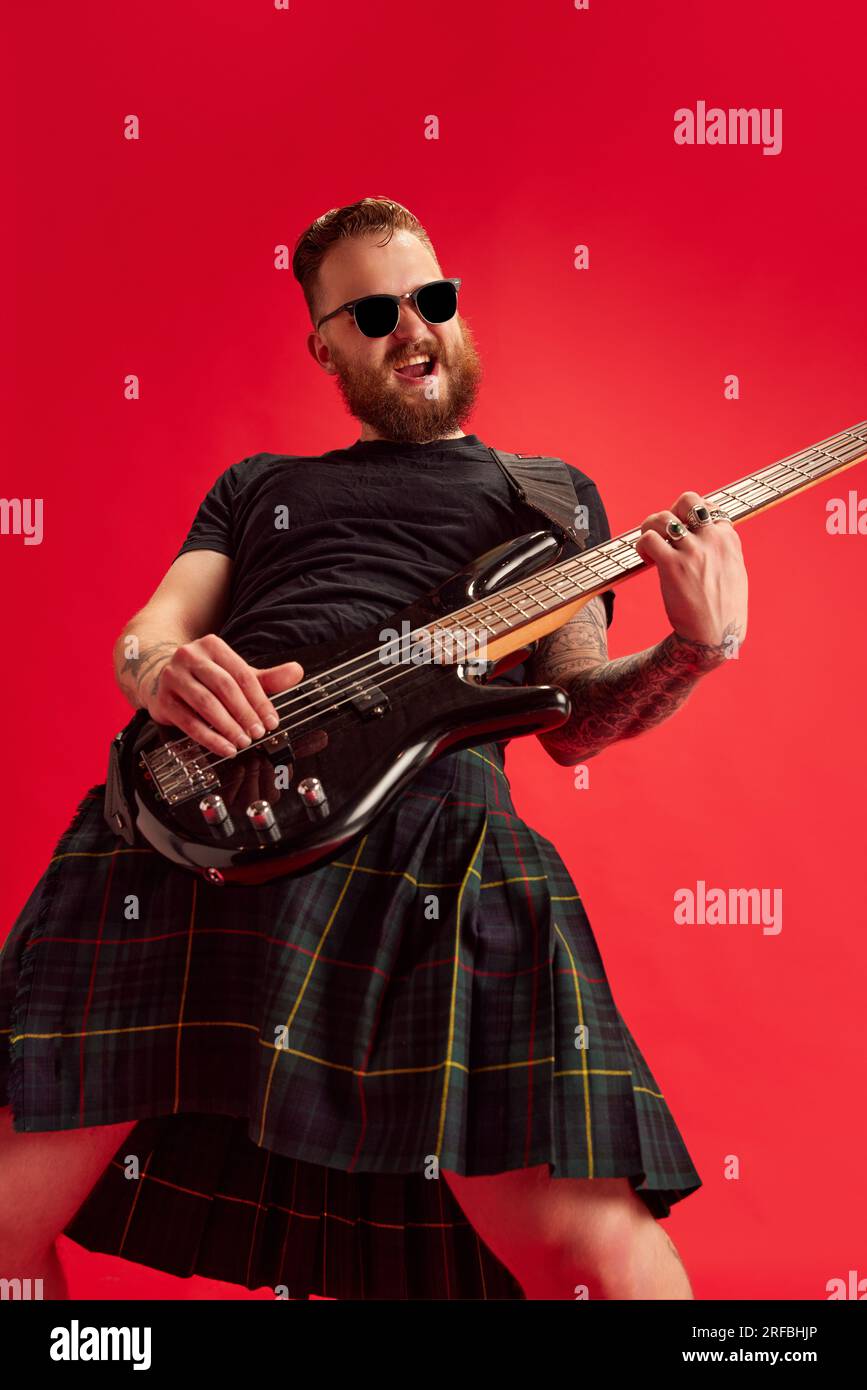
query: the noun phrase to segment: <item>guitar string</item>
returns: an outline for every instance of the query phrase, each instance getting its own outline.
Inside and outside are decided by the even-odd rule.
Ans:
[[[786,461],[781,461],[756,475],[752,475],[712,494],[708,494],[708,500],[712,501],[728,493],[738,505],[749,510],[757,509],[767,499],[753,498],[748,504],[735,496],[735,489],[740,487],[742,481],[748,483],[747,492],[753,491],[758,487],[761,492],[770,492],[781,498],[789,491],[801,486],[801,477],[806,477],[808,481],[821,481],[821,475],[815,476],[811,473],[801,474],[801,470],[790,464],[790,470],[800,474],[794,483],[789,483],[783,493],[772,485],[762,484],[761,479],[767,474],[783,469]],[[353,695],[340,691],[336,703],[324,687],[320,687],[324,693],[317,703],[307,703],[307,713],[305,718],[282,729],[283,719],[276,729],[262,739],[258,740],[239,752],[247,752],[274,738],[279,736],[281,732],[287,734],[301,727],[312,719],[323,708],[338,710],[353,700]],[[619,537],[612,538],[590,552],[582,552],[581,555],[530,578],[529,583],[536,587],[546,588],[553,591],[552,586],[544,582],[544,575],[554,573],[563,575],[567,569],[586,568],[592,575],[593,571],[587,563],[588,557],[604,550],[616,549],[623,537],[635,532],[625,532]],[[274,706],[278,709],[285,709],[305,703],[307,695],[303,687],[308,684],[320,684],[321,676],[304,681],[282,693],[290,695],[290,699],[279,705]],[[169,772],[169,777],[164,780],[162,784],[168,792],[178,784],[172,778],[179,778],[182,783],[186,775],[184,767],[179,766],[171,769],[163,768],[162,772]],[[495,602],[481,603],[477,602],[453,613],[449,614],[446,621],[452,621],[464,613],[472,613],[474,609],[486,607],[490,610],[495,609]],[[188,765],[196,766],[197,772],[207,771],[222,762],[228,762],[233,759],[218,756],[212,761],[205,764],[203,768],[197,766],[200,756],[189,760]],[[511,587],[518,589],[524,597],[536,604],[544,612],[552,610],[530,594],[519,584]],[[339,679],[343,680],[364,674],[381,662],[375,662],[367,667],[358,667]],[[381,681],[379,686],[391,684],[393,680],[413,672],[401,670]],[[598,584],[590,588],[598,588],[616,581],[615,576],[601,577],[595,576],[598,580]],[[820,469],[833,469],[848,461],[844,458],[832,460],[831,465],[819,463]],[[362,662],[366,656],[376,654],[373,650],[369,653],[360,654],[343,663],[344,667],[351,666],[353,661]],[[496,596],[496,603],[508,602],[508,589],[504,594]],[[412,636],[429,635],[427,628],[419,628]],[[524,614],[519,605],[511,603],[511,607],[516,607],[528,621],[533,621],[532,616]],[[175,747],[184,742],[194,743],[197,741],[189,738],[174,741]],[[621,573],[619,578],[623,578],[628,573],[635,572],[637,567],[633,566]],[[341,667],[337,667],[321,674],[326,677],[335,674]],[[819,445],[806,452],[815,453],[823,448]],[[439,631],[447,633],[449,629],[442,626]],[[332,688],[337,687],[339,682],[331,681]],[[569,597],[562,600],[564,607],[569,601]],[[588,590],[582,588],[577,597]],[[495,617],[499,618],[503,615],[495,613]],[[603,555],[603,560],[611,558]],[[509,631],[508,620],[507,625],[505,631]],[[558,594],[558,600],[563,597]],[[163,747],[171,747],[171,744]]]
[[[281,704],[275,703],[275,710],[285,710],[304,702],[313,691],[319,698],[317,706],[308,704],[308,708],[330,707],[332,692],[340,698],[341,705],[349,702],[357,696],[346,692],[345,683],[385,664],[381,655],[383,647],[393,645],[384,641],[379,647],[356,655],[318,675],[303,679],[299,684],[271,697],[274,702],[288,696]],[[402,646],[425,637],[448,636],[461,627],[455,621],[465,614],[473,614],[474,610],[487,609],[490,616],[507,624],[502,630],[491,629],[495,639],[514,629],[514,623],[501,610],[503,605],[516,609],[527,622],[532,622],[545,612],[552,611],[521,584],[513,584],[508,591],[492,596],[491,600],[477,601],[400,637],[398,645]],[[581,556],[562,562],[548,570],[529,577],[526,583],[530,588],[547,588],[563,606],[616,580],[617,575],[596,575],[587,562],[587,557],[604,547],[613,548],[621,537],[615,537]],[[544,574],[556,574],[569,579],[566,570],[585,569],[596,582],[588,588],[580,588],[573,594],[560,594],[544,580]],[[525,614],[518,603],[507,598],[517,588],[524,599],[537,605],[541,613]],[[277,736],[280,730],[274,729],[258,741],[239,751],[244,752]],[[189,735],[162,746],[167,748],[194,741]],[[634,566],[621,570],[620,578],[639,567]],[[376,657],[374,661],[361,665],[368,657]],[[613,563],[606,555],[603,560]]]
[[[366,667],[359,667],[340,677],[338,681],[331,681],[331,688],[338,688],[338,696],[336,704],[325,687],[321,687],[324,696],[316,703],[307,703],[308,714],[304,719],[284,728],[282,718],[278,727],[263,738],[254,742],[238,752],[246,753],[283,733],[289,733],[309,722],[323,708],[337,710],[351,702],[354,696],[339,690],[339,681],[361,675],[382,663],[377,660]],[[772,485],[762,484],[761,479],[767,474],[783,469],[787,461],[783,460],[754,475],[750,475],[746,478],[708,495],[707,500],[711,501],[728,493],[742,507],[746,506],[747,511],[756,509],[763,504],[765,499],[754,499],[749,503],[745,503],[734,495],[734,490],[741,487],[742,483],[748,483],[747,492],[752,491],[758,486],[761,491],[774,493],[779,498],[785,497],[786,493],[801,486],[801,478],[796,478],[795,482],[787,484],[786,488],[782,493]],[[568,570],[585,568],[594,573],[587,563],[588,558],[604,550],[616,549],[618,544],[623,542],[621,537],[636,534],[632,532],[624,532],[588,552],[582,552],[579,556],[555,566],[550,569],[530,578],[529,583],[536,587],[541,585],[551,590],[551,586],[544,583],[544,575],[555,573],[562,575]],[[310,678],[282,693],[291,696],[282,705],[274,705],[276,709],[286,709],[305,703],[308,693],[304,689],[305,685],[320,684],[322,676],[329,677],[341,670],[341,666],[337,666],[317,677]],[[471,613],[481,607],[495,608],[495,603],[476,603],[447,615],[446,621],[453,621],[464,613]],[[590,588],[599,588],[637,570],[637,565],[623,571],[619,576],[598,577],[598,583]],[[179,767],[171,770],[170,777],[163,782],[165,789],[171,791],[176,783],[172,783],[171,776],[178,776],[184,781],[184,767]],[[207,771],[221,763],[235,760],[226,756],[217,755],[214,760],[205,764],[203,769],[197,767],[196,771]],[[381,647],[368,653],[363,653],[342,663],[343,667],[351,666],[353,662],[361,662],[368,656],[372,656],[382,651]],[[513,585],[512,589],[518,588],[524,597],[537,604],[543,612],[552,610],[528,593],[519,585]],[[380,686],[390,684],[395,679],[413,672],[402,670],[380,681]],[[826,463],[820,463],[820,468],[833,469],[848,461],[844,458],[832,461],[830,465]],[[561,600],[563,605],[589,591],[582,588],[577,594]],[[503,594],[496,596],[496,603],[508,602],[509,589]],[[809,481],[821,481],[821,474],[816,476],[808,473],[801,475]],[[197,742],[188,736],[184,739],[173,741],[175,747],[183,742]],[[427,633],[427,628],[418,628],[412,636],[420,636]],[[823,449],[823,445],[818,445],[805,452],[814,454]],[[197,765],[199,758],[190,759],[191,765]],[[790,465],[790,471],[801,472],[794,465]],[[531,623],[534,617],[523,614]],[[862,447],[862,441],[857,441],[858,447]],[[511,630],[507,624],[505,632]],[[273,698],[280,699],[280,693]],[[520,607],[514,603],[511,607]],[[449,631],[442,627],[441,631]],[[610,557],[602,556],[603,560]],[[174,746],[170,744],[163,748]],[[502,614],[495,614],[497,618]],[[166,767],[163,771],[168,772]]]
[[[493,632],[496,638],[514,629],[514,624],[495,610],[504,603],[521,611],[520,605],[510,601],[508,595],[516,589],[527,599],[539,607],[542,613],[553,611],[558,606],[565,606],[571,601],[619,580],[645,566],[646,562],[628,567],[622,567],[619,574],[604,576],[594,575],[590,562],[596,559],[603,563],[617,564],[607,552],[629,545],[623,538],[637,533],[633,528],[579,555],[528,578],[527,583],[532,588],[542,588],[557,593],[545,580],[545,576],[553,574],[568,579],[573,571],[586,570],[598,581],[588,589],[582,585],[576,594],[565,596],[557,594],[558,604],[551,607],[540,602],[519,583],[488,601],[475,602],[449,614],[439,623],[434,624],[435,633],[448,634],[451,630],[445,623],[454,623],[463,615],[486,608],[498,619],[505,621],[507,625],[501,632]],[[381,647],[359,654],[315,677],[310,677],[285,691],[279,692],[272,697],[276,710],[287,710],[306,703],[310,691],[303,688],[318,686],[319,701],[305,704],[308,712],[305,718],[284,728],[282,717],[278,726],[263,738],[255,741],[238,753],[247,753],[283,733],[290,733],[307,723],[323,708],[338,710],[357,697],[340,690],[340,682],[353,679],[381,665]],[[782,460],[767,468],[707,495],[706,499],[711,502],[727,494],[748,511],[758,509],[767,499],[753,499],[748,503],[737,497],[734,491],[746,483],[748,493],[756,488],[782,498],[802,485],[802,479],[812,482],[821,482],[823,474],[803,473],[781,491],[764,480],[768,474],[780,471],[802,472],[789,460]],[[856,455],[866,440],[843,441],[839,436],[831,439],[802,452],[807,455],[825,451],[825,444],[854,443]],[[834,459],[830,464],[814,458],[812,462],[825,472],[832,471],[849,461],[845,458]],[[234,757],[215,755],[214,760],[198,767],[196,771],[208,771],[223,762],[234,761]],[[335,676],[345,668],[361,662],[371,656],[379,658],[365,666],[357,666],[329,682],[327,678]],[[378,689],[403,675],[413,674],[411,670],[401,670],[380,681]],[[428,627],[420,627],[400,642],[430,635]],[[164,750],[187,742],[196,743],[189,735],[162,746]],[[179,776],[183,782],[184,768],[172,769],[171,776]],[[174,785],[169,778],[162,783],[169,792]],[[521,614],[528,623],[541,616]],[[336,704],[329,692],[329,685],[336,693]],[[275,703],[284,696],[290,697],[281,704]],[[198,757],[190,760],[193,765],[198,763]],[[854,431],[845,431],[848,436]]]

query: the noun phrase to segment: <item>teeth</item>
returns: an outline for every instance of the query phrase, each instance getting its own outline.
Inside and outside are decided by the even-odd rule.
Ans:
[[[398,365],[394,370],[398,370],[417,363],[425,363],[432,360],[429,356],[421,355],[414,357],[411,359]]]

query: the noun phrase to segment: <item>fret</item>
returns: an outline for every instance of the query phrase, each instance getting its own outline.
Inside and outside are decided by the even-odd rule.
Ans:
[[[764,476],[766,484],[773,487],[781,493],[786,489],[779,486],[788,475],[788,471],[784,465],[777,465],[767,471]]]
[[[846,444],[840,447],[844,452],[838,453],[818,447],[810,451],[816,457],[809,462],[812,464],[817,464],[823,468],[836,468],[841,463],[847,462],[850,458],[854,459],[863,451],[867,440]]]
[[[799,475],[792,470],[789,465],[783,463],[779,463],[766,469],[764,475],[767,479],[773,479],[775,485],[784,480],[796,479]]]
[[[567,590],[570,590],[574,588],[574,584],[570,575],[566,575],[565,573],[557,574],[557,582],[561,589],[561,591],[558,595],[559,597],[563,597],[562,588],[565,584]]]
[[[851,442],[859,437],[852,431],[846,431],[837,436],[833,436],[826,440],[778,460],[778,463],[786,465],[795,464],[809,455],[821,450],[835,448],[848,448]]]
[[[502,625],[497,635],[504,631],[508,631],[521,619],[528,618],[530,615],[520,609],[509,599],[506,603],[506,608],[512,611],[507,611],[503,610],[498,613],[498,617]]]
[[[731,517],[739,514],[750,509],[737,498],[726,494],[725,490],[720,490],[720,492],[707,495],[706,499],[712,506],[721,510]]]
[[[516,608],[519,613],[525,618],[531,618],[533,615],[527,612],[525,608],[514,599],[510,599],[509,601],[512,606]]]
[[[580,588],[581,593],[591,592],[608,582],[610,577],[601,573],[597,573],[595,570],[590,572],[589,580],[581,583]]]
[[[615,538],[596,548],[589,559],[585,553],[577,560],[568,562],[570,577],[581,587],[595,587],[598,579],[608,579],[645,563],[625,537],[633,536],[637,540],[640,536],[640,531],[634,531]]]
[[[497,630],[496,625],[491,623],[490,617],[497,617],[491,613],[488,618],[481,610],[484,607],[490,607],[486,604],[474,606],[472,611],[474,619],[478,621],[482,627],[486,627],[491,634],[496,634]]]
[[[816,477],[820,472],[837,467],[839,463],[845,460],[818,450],[815,456],[805,458],[802,462],[802,466],[812,477]]]
[[[646,563],[643,557],[633,549],[623,552],[623,559],[618,555],[618,561],[624,569],[628,570]]]
[[[569,571],[570,577],[579,589],[583,590],[591,588],[598,582],[598,578],[593,571],[589,569],[582,563],[576,568]]]
[[[742,495],[740,500],[748,504],[750,508],[754,508],[768,500],[780,498],[782,494],[778,490],[767,487],[758,487]]]
[[[768,488],[779,491],[776,485],[776,475],[774,475],[773,470],[764,470],[756,476],[755,482],[752,486]]]
[[[609,579],[619,572],[619,568],[611,562],[605,559],[592,560],[592,572],[598,577],[602,579]]]
[[[474,634],[470,631],[469,625],[466,620],[456,623],[441,623],[432,629],[426,629],[437,636],[457,637],[462,640],[466,637],[472,638]],[[489,626],[490,636],[498,636],[509,629],[510,625],[507,621],[504,626],[498,627]],[[466,617],[478,618],[478,614],[467,612]],[[485,622],[482,626],[488,626]]]
[[[744,489],[748,489],[756,485],[756,480],[754,476],[750,475],[730,485],[727,491],[734,496],[739,496]]]
[[[605,565],[613,563],[609,550],[613,546],[613,541],[604,542],[590,551],[584,553],[581,557],[582,561],[586,564],[600,564]]]
[[[759,485],[745,493],[741,494],[740,500],[753,502],[755,500],[760,498],[764,500],[773,497],[779,498],[783,495],[780,489],[770,484]]]
[[[529,593],[522,583],[518,583],[512,587],[517,588],[521,593],[525,597],[531,602],[544,610],[545,609],[545,605],[541,603]]]
[[[642,558],[633,548],[623,548],[622,550],[615,552],[612,556],[613,561],[622,569],[629,569],[644,563]]]
[[[797,487],[801,486],[804,482],[811,479],[800,470],[795,471],[790,468],[776,475],[774,482],[775,487],[782,484],[781,492],[786,492],[790,491]]]
[[[820,478],[822,472],[834,470],[849,461],[857,459],[867,447],[867,430],[862,424],[850,430],[842,432],[806,450],[800,451],[779,461],[754,475],[747,476],[712,494],[705,494],[708,501],[725,493],[736,495],[742,488],[773,480],[773,485],[784,483],[780,491],[781,496],[806,481],[813,482]],[[817,458],[826,460],[818,471],[815,466]]]
[[[789,478],[793,477],[800,480],[800,482],[811,481],[815,478],[815,471],[810,470],[808,460],[801,460],[798,465],[788,463],[784,465],[780,473],[774,476],[778,478],[785,476]]]
[[[612,539],[597,547],[597,552],[607,564],[616,564],[615,551],[619,548],[614,539]]]
[[[743,481],[728,490],[742,501],[766,491],[780,492],[767,477],[760,475],[753,479]]]
[[[533,581],[534,586],[540,586],[543,590],[547,589],[550,594],[558,601],[562,598],[562,594],[549,583],[540,577],[539,579]]]
[[[476,618],[494,635],[519,627],[584,595],[593,594],[648,563],[634,548],[642,533],[638,527],[558,563],[521,583],[511,585],[491,600],[472,605],[452,618]],[[818,483],[824,476],[860,459],[867,451],[867,421],[705,495],[706,502],[734,522],[765,506],[784,500],[789,494]]]
[[[808,459],[812,456],[824,456],[829,462],[828,467],[837,467],[839,463],[848,461],[849,456],[855,459],[867,444],[867,435],[862,431],[847,431],[843,436],[830,439],[792,456],[779,461],[782,465],[791,464],[795,461]]]
[[[801,468],[794,464],[790,463],[788,468],[797,475],[798,475],[803,479],[812,480],[810,474],[806,472]]]

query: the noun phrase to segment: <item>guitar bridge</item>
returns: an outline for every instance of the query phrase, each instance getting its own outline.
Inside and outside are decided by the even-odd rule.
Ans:
[[[158,792],[170,806],[174,806],[219,785],[219,777],[209,766],[199,767],[199,760],[208,756],[208,751],[189,738],[163,745],[149,753],[142,753],[140,759],[142,766],[149,775]]]

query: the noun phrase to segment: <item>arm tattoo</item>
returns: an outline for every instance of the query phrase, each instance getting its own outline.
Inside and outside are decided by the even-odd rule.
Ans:
[[[597,611],[579,623],[590,603],[535,656],[532,678],[561,685],[571,697],[573,711],[565,725],[540,737],[545,749],[562,765],[587,760],[615,741],[636,736],[668,719],[685,701],[701,677],[723,663],[741,638],[737,624],[728,625],[719,644],[705,644],[672,632],[653,648],[621,658],[608,661],[605,637],[605,614],[600,601]]]
[[[603,601],[595,596],[571,619],[562,627],[545,638],[533,661],[532,680],[565,686],[568,680],[584,669],[595,667],[608,660],[607,637],[607,614]]]
[[[159,668],[146,693],[149,699],[157,693],[163,666],[158,664],[175,651],[181,643],[170,641],[162,641],[140,649],[138,656],[125,658],[117,673],[117,682],[124,695],[134,704],[143,703],[141,699],[141,685],[148,674],[157,664]]]

